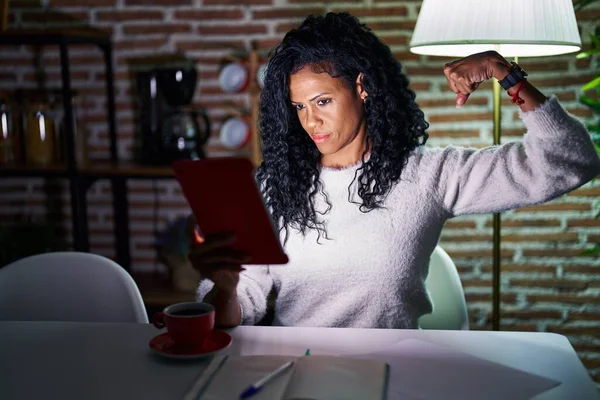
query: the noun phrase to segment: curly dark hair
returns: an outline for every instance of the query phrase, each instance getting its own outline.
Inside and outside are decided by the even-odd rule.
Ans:
[[[324,225],[319,219],[314,204],[315,195],[320,192],[326,196],[319,180],[321,164],[319,151],[302,126],[290,100],[289,85],[290,75],[309,65],[314,72],[324,72],[343,81],[349,88],[354,89],[358,74],[363,72],[363,86],[368,94],[365,103],[367,149],[362,156],[362,165],[357,170],[352,183],[358,180],[358,194],[361,198],[360,211],[367,212],[380,207],[393,186],[399,179],[411,151],[426,142],[428,124],[415,101],[415,94],[408,86],[409,82],[402,70],[402,65],[393,56],[389,48],[365,25],[348,13],[328,13],[324,16],[309,15],[299,27],[288,32],[271,54],[260,100],[260,118],[259,123],[263,160],[256,174],[267,206],[280,230],[285,229],[285,241],[292,227],[305,235],[308,229],[316,229],[320,236],[328,237]]]

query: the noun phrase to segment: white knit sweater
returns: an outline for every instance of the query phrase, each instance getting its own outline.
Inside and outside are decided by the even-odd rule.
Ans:
[[[385,208],[362,213],[357,205],[348,201],[348,189],[358,165],[342,169],[322,168],[321,179],[333,208],[323,217],[330,240],[316,241],[316,233],[312,232],[305,237],[293,230],[284,248],[290,259],[289,264],[278,266],[249,266],[241,275],[238,292],[243,324],[255,324],[265,315],[267,295],[273,287],[277,294],[274,325],[290,326],[389,328],[417,328],[420,315],[431,312],[432,307],[423,283],[428,273],[428,260],[437,243],[445,221],[458,215],[495,212],[546,202],[587,182],[600,173],[600,162],[587,131],[583,125],[564,111],[556,98],[552,98],[536,109],[521,115],[527,130],[523,140],[478,150],[458,147],[434,148],[420,147],[412,153],[399,181],[393,188],[385,202]],[[200,283],[197,294],[200,301],[212,287],[212,282],[205,280]],[[322,197],[317,197],[316,210],[326,210]],[[351,191],[355,201],[359,199],[354,184]]]

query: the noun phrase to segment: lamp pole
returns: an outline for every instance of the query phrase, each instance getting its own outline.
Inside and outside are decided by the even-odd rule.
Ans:
[[[493,213],[493,240],[492,263],[492,329],[496,331],[500,330],[500,262],[501,256],[500,245],[500,234],[501,224],[500,213]],[[501,87],[498,80],[493,79],[493,145],[499,145],[501,140]]]
[[[501,217],[500,213],[493,213],[493,239],[492,262],[492,329],[496,331],[500,330],[500,307],[501,301],[500,292],[501,281],[500,283],[501,271]],[[493,145],[501,145],[501,95],[502,89],[498,80],[493,79]],[[514,56],[514,61],[518,64],[518,57]]]

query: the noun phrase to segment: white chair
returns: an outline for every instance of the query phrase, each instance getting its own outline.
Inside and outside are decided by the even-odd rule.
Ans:
[[[425,281],[425,286],[429,294],[433,307],[433,312],[422,316],[419,320],[419,326],[423,329],[460,330],[469,330],[469,322],[466,303],[464,293],[458,272],[454,263],[450,257],[440,246],[437,245],[430,258],[429,271],[428,275]]]
[[[0,320],[41,321],[121,322],[148,323],[145,307],[138,288],[131,276],[120,265],[105,257],[89,253],[75,252],[56,252],[31,256],[14,262],[0,269]]]

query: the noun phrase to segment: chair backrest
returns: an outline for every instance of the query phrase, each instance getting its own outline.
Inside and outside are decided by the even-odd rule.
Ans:
[[[469,330],[469,322],[466,303],[464,293],[458,272],[454,263],[450,257],[440,246],[436,247],[430,258],[429,271],[428,275],[425,281],[425,286],[429,294],[433,307],[433,312],[422,316],[419,320],[419,326],[424,329]]]
[[[0,320],[43,321],[121,322],[147,323],[148,319],[142,298],[138,288],[131,276],[120,265],[105,257],[89,253],[75,252],[55,252],[31,256],[14,262],[0,269]]]

